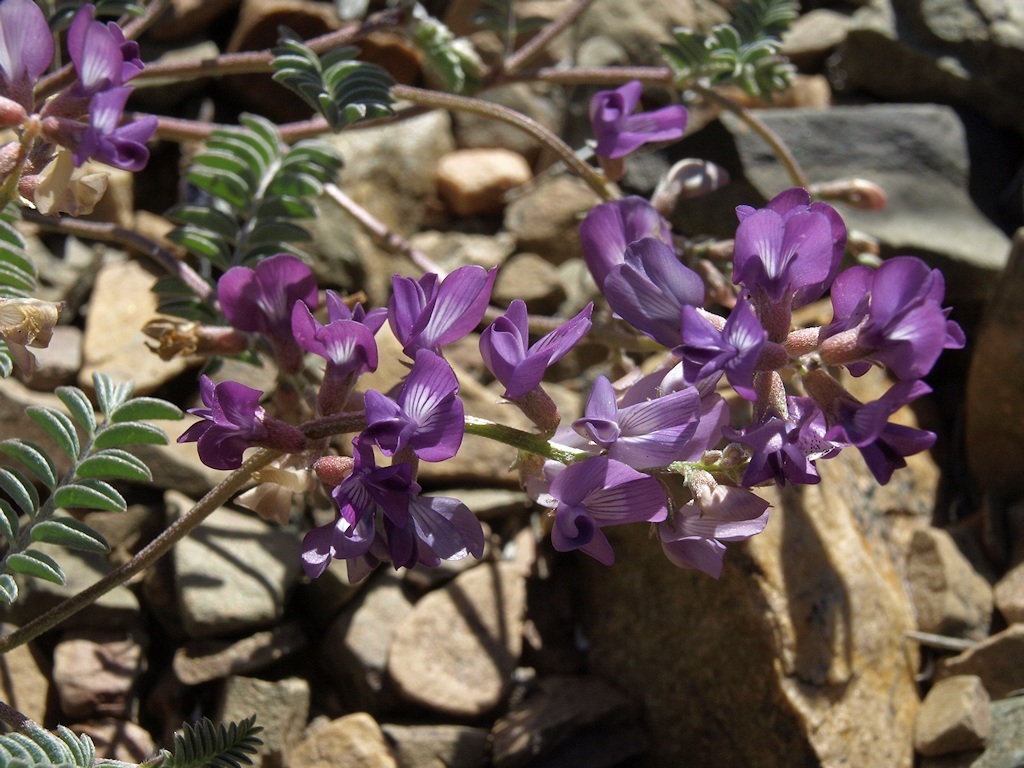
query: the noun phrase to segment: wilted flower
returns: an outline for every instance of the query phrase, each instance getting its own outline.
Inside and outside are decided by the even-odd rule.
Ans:
[[[261,518],[284,525],[288,523],[292,509],[292,502],[295,495],[310,493],[314,487],[314,478],[310,471],[280,465],[278,461],[253,473],[253,480],[259,484],[235,497],[235,502],[242,507],[256,512]],[[285,457],[284,461],[288,461],[293,457]]]
[[[539,385],[547,368],[565,356],[591,328],[590,316],[594,305],[589,303],[578,315],[529,346],[527,309],[524,302],[517,299],[512,301],[505,315],[498,318],[482,332],[479,343],[480,353],[487,368],[506,388],[504,397],[511,399],[522,397]]]
[[[64,302],[55,303],[32,298],[0,298],[0,341],[6,343],[13,359],[20,369],[26,373],[31,373],[35,363],[35,358],[25,347],[44,348],[48,346],[61,312],[64,306]]]

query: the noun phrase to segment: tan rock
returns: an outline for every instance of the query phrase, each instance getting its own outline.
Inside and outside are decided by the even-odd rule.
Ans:
[[[557,268],[548,261],[534,253],[520,253],[509,259],[499,272],[493,290],[492,301],[499,306],[506,306],[514,299],[519,299],[525,302],[530,312],[540,314],[553,314],[566,297],[566,291]]]
[[[46,716],[47,703],[50,687],[50,682],[39,661],[28,645],[20,645],[0,656],[0,699],[38,724],[43,724]],[[15,628],[9,625],[3,625],[3,636],[8,635]]]
[[[478,768],[489,763],[488,733],[486,729],[460,725],[416,725],[382,724],[382,728],[392,746],[400,768]]]
[[[941,679],[956,675],[978,675],[993,700],[1001,699],[1024,687],[1024,666],[1020,663],[1024,655],[1024,624],[1018,623],[990,637],[968,650],[955,657],[942,660],[937,667],[937,677]]]
[[[135,395],[148,394],[184,371],[188,364],[180,359],[164,362],[147,348],[147,338],[140,329],[156,314],[157,300],[151,289],[158,278],[136,261],[108,263],[101,268],[97,276],[86,319],[83,347],[83,367],[78,376],[78,385],[86,391],[93,390],[92,373],[98,371],[109,375],[116,381],[135,381]]]
[[[917,617],[918,629],[925,632],[977,639],[988,637],[993,605],[992,587],[973,568],[957,547],[952,537],[943,530],[929,527],[917,530],[912,537],[907,557],[906,576]]]
[[[58,643],[54,651],[53,682],[58,694],[63,712],[71,718],[87,718],[99,716],[127,717],[131,714],[132,690],[138,677],[144,670],[146,665],[142,647],[132,636],[124,633],[112,633],[99,630],[84,630],[71,633]]]
[[[307,735],[290,754],[286,764],[287,768],[398,768],[381,728],[372,716],[363,711],[342,717],[310,729]]]
[[[510,689],[512,675],[522,648],[523,615],[525,608],[525,579],[510,563],[483,564],[460,575],[444,587],[426,595],[396,628],[388,661],[388,672],[398,692],[404,699],[439,712],[464,717],[480,716],[501,704]]]
[[[991,735],[992,724],[991,701],[980,679],[972,675],[958,675],[942,680],[934,685],[923,701],[914,726],[914,747],[919,754],[931,756],[983,748]]]
[[[168,11],[148,30],[148,34],[156,40],[174,41],[183,39],[203,30],[209,23],[226,11],[239,5],[240,0],[172,0]]]
[[[616,551],[617,563],[610,569],[586,560],[583,578],[584,629],[591,646],[588,658],[591,671],[643,698],[653,744],[647,766],[683,766],[696,754],[708,768],[743,765],[749,768],[869,766],[911,767],[911,734],[918,705],[916,648],[903,637],[915,623],[887,542],[886,512],[928,516],[939,476],[928,455],[912,457],[887,486],[879,487],[856,452],[844,451],[839,457],[817,463],[823,482],[813,486],[759,489],[774,506],[766,530],[743,545],[730,545],[721,581],[671,566],[644,527],[626,526],[605,529]],[[710,713],[743,713],[722,719]]]
[[[524,158],[517,153],[506,149],[495,148],[491,149],[464,149],[453,152],[439,159],[437,170],[438,193],[449,210],[456,215],[465,217],[497,213],[503,210],[505,193],[530,181],[532,177],[532,171]]]
[[[1008,571],[995,586],[994,592],[995,604],[1002,615],[1009,624],[1024,622],[1024,563],[1020,563]]]
[[[131,721],[113,718],[102,718],[70,725],[70,730],[76,734],[84,733],[90,737],[95,745],[97,755],[107,759],[116,760],[134,764],[143,762],[152,756],[156,750],[152,735],[145,729]]]
[[[188,685],[196,685],[235,674],[250,672],[256,670],[306,648],[309,642],[297,623],[289,622],[264,632],[258,632],[234,643],[212,640],[198,640],[189,642],[174,653],[173,669],[178,681]]]
[[[258,734],[263,743],[259,746],[257,754],[252,756],[254,768],[282,766],[291,749],[298,748],[307,722],[310,703],[310,689],[308,680],[300,678],[288,678],[278,681],[269,681],[252,678],[233,676],[227,680],[223,690],[217,717],[218,722],[240,721],[257,713],[257,724],[265,729]]]

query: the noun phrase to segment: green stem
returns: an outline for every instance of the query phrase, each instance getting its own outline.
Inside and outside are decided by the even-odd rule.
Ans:
[[[471,416],[465,416],[465,433],[479,436],[567,464],[587,458],[591,455],[583,451],[551,442],[541,436],[511,427]]]
[[[569,169],[582,179],[605,201],[616,199],[619,195],[601,174],[581,160],[570,147],[556,135],[539,123],[524,115],[501,105],[474,98],[445,93],[436,92],[405,85],[394,85],[391,90],[394,96],[421,106],[432,108],[469,112],[500,121],[517,127],[542,143],[556,153]]]

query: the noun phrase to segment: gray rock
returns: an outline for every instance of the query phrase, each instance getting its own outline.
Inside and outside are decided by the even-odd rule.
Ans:
[[[460,725],[406,725],[383,723],[381,728],[391,744],[399,768],[475,768],[487,764],[488,746],[488,733],[486,729]]]
[[[263,742],[256,755],[252,755],[254,768],[283,768],[287,763],[289,751],[300,742],[307,722],[310,702],[309,682],[300,678],[289,678],[274,682],[244,677],[233,676],[226,681],[217,710],[217,722],[239,721],[256,714],[258,723],[264,730],[258,735]]]
[[[524,131],[512,125],[468,112],[455,112],[454,117],[456,143],[463,148],[490,148],[501,147],[518,153],[532,163],[541,156],[543,145]],[[559,108],[543,86],[534,86],[523,82],[489,89],[478,96],[484,100],[510,108],[533,119],[557,134],[563,119]]]
[[[917,618],[918,629],[925,632],[981,640],[988,636],[993,606],[992,587],[973,568],[959,550],[949,534],[937,528],[925,528],[916,531],[911,541],[907,556],[906,575]]]
[[[156,749],[153,738],[148,731],[136,723],[129,720],[113,718],[101,718],[93,720],[72,724],[68,728],[76,734],[84,733],[92,739],[98,757],[135,764],[140,763],[152,757]]]
[[[61,325],[55,328],[49,344],[46,348],[32,350],[36,360],[36,366],[26,382],[29,387],[39,391],[52,392],[57,386],[73,384],[82,364],[82,351],[83,335],[80,329],[73,326]]]
[[[287,768],[399,768],[381,729],[375,719],[369,713],[357,712],[310,728],[306,736],[290,755],[287,764]]]
[[[991,700],[980,679],[974,676],[964,675],[947,678],[934,685],[925,698],[919,711],[914,730],[914,748],[921,755],[936,755],[982,749],[992,733]]]
[[[179,608],[184,628],[191,638],[224,635],[255,629],[271,624],[283,615],[286,597],[299,576],[301,547],[299,537],[292,531],[269,525],[260,520],[226,509],[219,509],[212,514],[190,535],[177,544],[172,554]],[[166,497],[169,506],[183,512],[192,507],[192,501],[170,490]]]
[[[1024,697],[1016,697],[993,702],[991,707],[992,719],[992,735],[984,752],[975,751],[937,757],[925,757],[921,763],[921,768],[1018,768],[1024,764]]]
[[[836,57],[829,64],[829,74],[836,91],[863,91],[890,101],[931,101],[969,107],[988,116],[995,122],[1024,132],[1024,100],[1019,87],[1019,73],[1024,70],[1024,8],[1017,2],[955,0],[939,3],[922,3],[911,0],[876,0],[853,15],[854,24]]]
[[[1024,624],[1014,624],[955,657],[941,660],[937,669],[937,677],[941,679],[956,675],[977,675],[982,681],[993,700],[1004,698],[1016,691],[1024,688],[1024,667],[1019,663],[1024,654]]]
[[[352,709],[366,709],[375,710],[393,704],[393,694],[384,686],[388,654],[396,628],[412,609],[412,604],[403,592],[401,579],[393,570],[382,570],[373,577],[358,599],[345,607],[328,630],[320,647],[322,666],[340,684],[340,695]]]
[[[257,633],[233,643],[213,640],[198,640],[190,641],[176,651],[173,661],[173,670],[178,680],[187,685],[196,685],[230,675],[253,672],[290,655],[305,649],[308,645],[308,640],[298,623],[289,622],[267,631]]]
[[[986,307],[984,319],[976,340],[967,383],[966,412],[966,439],[968,463],[974,479],[983,490],[1000,497],[1011,499],[1024,495],[1024,411],[1024,228],[1015,233],[1007,264]]]
[[[499,233],[494,236],[459,232],[444,232],[430,230],[417,233],[410,238],[410,243],[445,270],[452,271],[460,266],[474,264],[487,269],[501,265],[514,252],[514,242],[507,233]]]
[[[483,564],[462,574],[442,588],[428,594],[417,603],[413,610],[396,628],[388,660],[388,672],[400,696],[408,701],[438,712],[461,717],[480,716],[501,704],[510,690],[512,674],[522,649],[522,631],[525,606],[525,581],[512,564]]]
[[[969,159],[965,128],[951,108],[932,105],[864,105],[823,110],[762,110],[755,113],[799,156],[803,169],[812,182],[855,177],[866,178],[884,187],[889,201],[884,211],[863,211],[836,203],[849,229],[859,230],[879,240],[884,256],[906,253],[921,256],[943,271],[946,281],[946,304],[955,305],[986,298],[1006,260],[1010,242],[1005,234],[983,215],[968,192]],[[732,115],[724,115],[722,121],[732,134],[742,167],[722,155],[705,157],[725,166],[736,180],[744,175],[766,201],[793,183],[763,141]],[[702,216],[709,216],[712,208],[722,212],[727,202],[757,204],[743,183],[735,183],[707,197],[689,201],[678,207],[672,220],[684,231],[701,231]],[[735,230],[735,217],[728,215],[716,223],[724,228],[716,234],[731,237]]]
[[[91,630],[80,630],[67,633],[55,647],[53,661],[53,682],[65,716],[76,719],[111,716],[128,719],[133,713],[133,688],[146,667],[143,646],[131,634]]]
[[[153,486],[165,490],[175,490],[192,498],[201,498],[225,477],[225,472],[207,467],[199,458],[195,443],[177,443],[177,437],[185,431],[192,417],[186,417],[186,421],[172,424],[166,422],[160,423],[170,438],[168,445],[143,444],[131,446],[128,450],[146,463],[151,469],[153,476]]]
[[[547,260],[534,253],[519,253],[508,260],[500,271],[494,286],[492,297],[493,302],[499,306],[507,306],[513,299],[519,299],[525,302],[529,312],[537,314],[554,314],[566,297],[566,289],[561,283],[559,270]]]
[[[506,207],[504,223],[505,229],[515,237],[519,250],[534,252],[556,265],[582,255],[579,241],[578,226],[584,215],[600,201],[595,193],[581,180],[572,176],[562,175],[540,181]]]
[[[814,71],[821,65],[827,55],[845,41],[849,29],[852,24],[851,16],[824,8],[817,8],[801,15],[782,36],[782,53],[804,71]]]
[[[492,757],[495,768],[518,768],[535,765],[538,758],[552,765],[569,765],[587,768],[618,765],[625,759],[637,756],[647,750],[647,740],[636,721],[638,710],[635,704],[618,691],[598,678],[554,676],[540,680],[538,689],[496,722],[492,730]]]
[[[994,591],[995,605],[1008,624],[1019,623],[1024,623],[1024,563],[1020,563],[1009,570],[999,581],[995,586]]]

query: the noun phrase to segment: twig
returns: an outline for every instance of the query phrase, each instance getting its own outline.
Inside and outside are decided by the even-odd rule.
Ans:
[[[549,23],[504,62],[504,72],[514,72],[544,50],[547,44],[562,32],[590,6],[593,0],[577,0],[561,15]]]

